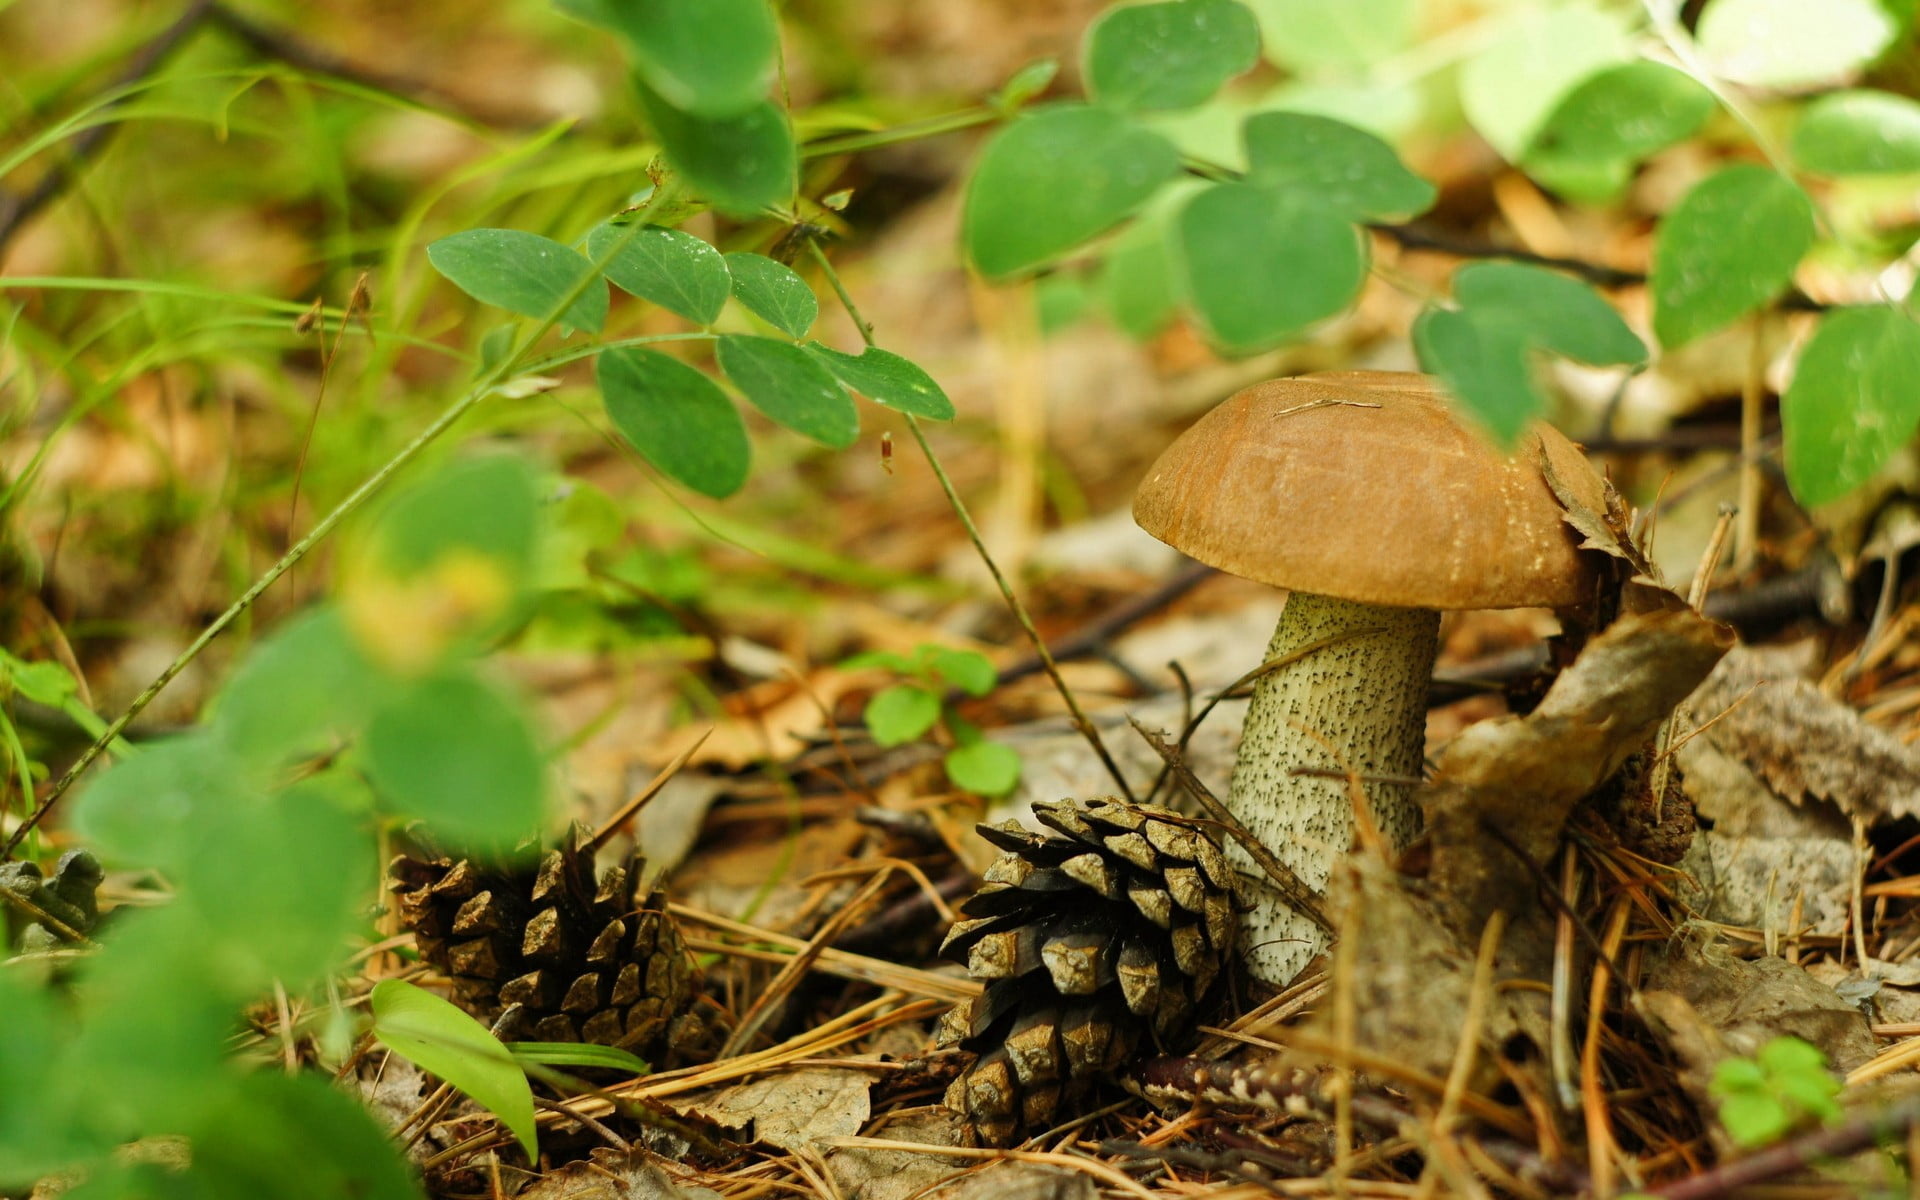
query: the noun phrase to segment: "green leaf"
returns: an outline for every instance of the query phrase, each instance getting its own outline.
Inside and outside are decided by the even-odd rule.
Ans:
[[[1085,74],[1089,91],[1100,103],[1131,111],[1178,109],[1202,104],[1229,79],[1252,68],[1259,59],[1259,30],[1251,12],[1236,0],[1167,0],[1112,8],[1095,21],[1086,38]]]
[[[560,317],[573,328],[596,332],[603,327],[608,308],[606,290],[587,259],[566,245],[533,233],[508,229],[475,229],[441,238],[427,246],[427,257],[435,269],[474,299],[524,316],[544,319],[585,279],[591,280]]]
[[[725,255],[725,263],[731,272],[731,292],[749,311],[797,339],[804,336],[818,315],[818,301],[812,290],[801,276],[785,265],[763,255],[747,252],[736,252]]]
[[[1501,445],[1511,446],[1545,404],[1533,382],[1527,357],[1528,339],[1517,323],[1501,321],[1477,322],[1471,314],[1462,310],[1428,309],[1414,322],[1413,340],[1422,368],[1442,378],[1463,405]]]
[[[1136,340],[1144,340],[1159,331],[1173,317],[1179,303],[1171,254],[1166,240],[1167,222],[1143,218],[1108,244],[1097,282],[1098,294],[1109,317],[1120,330]]]
[[[1901,95],[1869,90],[1853,90],[1827,94],[1806,105],[1790,144],[1793,157],[1804,169],[1826,175],[1841,176],[1920,172],[1920,102]]]
[[[1790,284],[1795,268],[1816,236],[1811,201],[1792,182],[1766,167],[1744,164],[1725,168],[1696,185],[1660,223],[1653,250],[1651,284],[1655,306],[1654,327],[1663,345],[1672,348],[1720,328],[1772,300]]]
[[[1722,1061],[1715,1066],[1710,1082],[1710,1090],[1715,1096],[1764,1089],[1768,1084],[1767,1073],[1756,1060],[1745,1058],[1730,1058]]]
[[[1178,153],[1167,139],[1106,108],[1061,105],[1034,110],[1013,120],[986,144],[968,186],[963,213],[963,241],[970,259],[989,277],[1000,277],[1036,267],[1106,230],[1141,206],[1178,168]]]
[[[997,682],[998,675],[990,660],[978,652],[935,647],[930,654],[930,666],[935,675],[946,684],[956,687],[975,697],[982,697],[991,692]]]
[[[448,1002],[416,986],[397,979],[386,979],[377,984],[372,992],[373,1034],[381,1043],[469,1096],[498,1117],[516,1136],[531,1160],[538,1157],[531,1087],[510,1052],[486,1028]]]
[[[936,420],[950,420],[956,415],[952,404],[938,384],[916,364],[901,356],[877,347],[868,347],[860,356],[850,355],[810,341],[804,348],[819,358],[843,384],[878,404],[903,412]]]
[[[640,75],[652,89],[680,110],[708,117],[736,116],[764,99],[776,68],[779,30],[766,0],[558,0],[559,9],[577,18],[612,29],[629,43]]]
[[[883,669],[902,674],[911,673],[914,669],[913,664],[905,657],[897,653],[885,651],[867,651],[849,657],[838,664],[841,669],[848,671]]]
[[[1610,164],[1637,161],[1694,134],[1712,114],[1716,103],[1710,91],[1685,73],[1665,64],[1641,60],[1601,70],[1582,81],[1559,102],[1532,139],[1523,156],[1528,165]]]
[[[39,1081],[50,1088],[85,1080],[112,1080],[111,1087],[89,1086],[80,1094],[84,1125],[105,1132],[123,1131],[122,1142],[136,1130],[189,1130],[228,1094],[234,1069],[229,1046],[239,1008],[258,999],[256,990],[220,975],[218,962],[201,951],[199,924],[175,904],[145,911],[121,911],[99,934],[105,950],[79,967],[79,982],[68,1002],[78,1004],[77,1035],[58,1072]]]
[[[1481,262],[1459,269],[1453,279],[1455,298],[1477,321],[1504,320],[1515,322],[1530,343],[1589,365],[1637,364],[1647,359],[1647,348],[1612,307],[1587,284],[1550,270],[1515,263]]]
[[[1800,356],[1795,373],[1781,401],[1785,468],[1795,498],[1808,507],[1838,499],[1870,479],[1914,434],[1920,418],[1920,331],[1909,317],[1892,307],[1843,309],[1826,314]]]
[[[1418,0],[1341,0],[1337,4],[1321,0],[1248,0],[1259,21],[1264,53],[1276,63],[1302,73],[1352,73],[1364,70],[1411,43]]]
[[[340,574],[340,609],[354,642],[369,661],[399,676],[417,676],[450,656],[477,651],[519,619],[527,603],[527,583],[537,548],[540,520],[536,481],[526,461],[510,454],[488,454],[450,464],[398,494],[384,507],[370,532],[353,543]]]
[[[36,1181],[77,1164],[92,1153],[104,1153],[111,1143],[81,1115],[83,1103],[77,1089],[55,1086],[61,1061],[71,1037],[70,1018],[54,987],[22,970],[0,970],[0,1011],[7,1015],[0,1027],[0,1079],[35,1081],[36,1086],[0,1088],[0,1189],[24,1195],[33,1190]]]
[[[1349,306],[1358,295],[1366,274],[1366,249],[1356,229],[1336,211],[1290,193],[1251,183],[1226,183],[1207,188],[1189,201],[1179,216],[1175,241],[1177,269],[1196,317],[1212,339],[1231,352],[1262,350]]]
[[[1367,132],[1328,117],[1285,111],[1261,113],[1247,119],[1244,126],[1250,181],[1299,192],[1322,205],[1359,220],[1412,216],[1429,208],[1437,195],[1435,187],[1408,170],[1390,145]]]
[[[1791,1036],[1778,1036],[1764,1043],[1754,1055],[1754,1060],[1766,1071],[1778,1076],[1790,1073],[1812,1074],[1825,1079],[1831,1079],[1826,1073],[1827,1057],[1819,1048],[1800,1038]]]
[[[859,420],[854,402],[827,367],[801,347],[788,342],[747,335],[723,335],[718,342],[717,359],[722,369],[753,405],[780,425],[833,448],[845,448],[858,438]]]
[[[177,875],[180,905],[198,920],[201,950],[212,958],[229,986],[266,988],[278,979],[295,990],[330,973],[347,956],[349,936],[361,925],[366,898],[373,892],[376,849],[369,831],[321,786],[298,785],[274,799],[228,806],[219,819],[203,822],[192,855]]]
[[[398,493],[380,513],[370,536],[373,554],[383,566],[406,576],[432,570],[452,552],[469,552],[491,559],[515,573],[525,571],[532,561],[539,532],[538,485],[526,459],[509,453],[487,453],[450,463]]]
[[[796,184],[797,153],[784,111],[765,100],[735,115],[720,117],[697,116],[677,108],[642,83],[636,88],[648,122],[659,139],[671,165],[681,173],[694,190],[726,214],[751,217],[770,206],[784,205],[792,199]]]
[[[72,819],[88,845],[106,859],[176,871],[193,856],[202,833],[218,823],[221,813],[242,803],[249,795],[242,782],[245,775],[219,742],[205,732],[149,743],[137,756],[119,762],[93,780],[80,795]]]
[[[420,1193],[396,1146],[358,1101],[310,1074],[291,1076],[272,1071],[258,1071],[235,1079],[220,1091],[221,1105],[208,1116],[193,1139],[192,1161],[181,1181],[189,1186],[179,1194],[210,1200],[240,1200],[270,1196],[280,1200],[414,1200]]]
[[[702,494],[722,499],[738,490],[746,478],[751,452],[745,427],[737,410],[720,387],[703,373],[664,354],[640,348],[616,348],[600,355],[596,375],[609,416],[618,430],[658,471]]]
[[[1793,1121],[1785,1106],[1774,1096],[1762,1093],[1738,1092],[1721,1096],[1718,1113],[1721,1123],[1732,1140],[1742,1147],[1762,1146],[1776,1141],[1791,1128]]]
[[[588,233],[588,254],[599,262],[610,246],[626,238],[625,246],[605,265],[606,276],[621,289],[704,326],[712,324],[722,311],[732,283],[725,258],[708,242],[680,230],[649,225],[635,231],[605,222]]]
[[[469,673],[449,673],[420,681],[396,695],[374,714],[364,739],[367,775],[398,814],[426,822],[436,837],[455,847],[485,852],[505,850],[540,827],[545,789],[543,759],[524,709]]]
[[[1694,38],[1715,74],[1737,83],[1782,90],[1797,90],[1842,81],[1878,57],[1900,31],[1900,23],[1880,0],[1712,0],[1701,13]]]
[[[379,674],[359,651],[336,607],[324,605],[298,617],[249,652],[235,676],[221,692],[211,729],[241,763],[257,770],[272,771],[292,761],[324,753],[348,741],[363,724],[381,684]]]
[[[1509,19],[1502,34],[1465,64],[1460,77],[1460,99],[1471,125],[1509,161],[1517,163],[1564,98],[1588,77],[1627,58],[1630,51],[1619,19],[1584,5],[1524,9]]]
[[[77,694],[76,680],[65,666],[55,661],[25,661],[0,648],[0,676],[6,689],[38,704],[58,709]]]
[[[645,1061],[627,1051],[615,1047],[586,1043],[511,1042],[505,1044],[516,1060],[550,1066],[568,1066],[598,1068],[628,1072],[635,1075],[649,1074],[650,1067]]]
[[[938,697],[920,686],[912,684],[895,684],[874,694],[865,707],[862,718],[876,742],[883,747],[890,747],[911,741],[925,734],[939,719],[941,707]]]
[[[1022,766],[1019,754],[1006,745],[982,739],[959,747],[947,753],[944,764],[949,779],[956,785],[970,792],[985,796],[1001,796],[1011,791],[1018,783]]]
[[[1042,58],[1024,64],[987,100],[988,106],[1003,113],[1015,111],[1045,91],[1059,74],[1058,59]]]

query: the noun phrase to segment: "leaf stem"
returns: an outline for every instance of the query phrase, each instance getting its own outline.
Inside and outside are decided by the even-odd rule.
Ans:
[[[1021,627],[1043,669],[1067,706],[1073,724],[1093,749],[1129,803],[1135,800],[1134,792],[1104,742],[1061,675],[1056,662],[1025,608],[988,550],[968,510],[927,439],[918,418],[912,414],[902,415],[976,552],[989,571],[1003,599]],[[865,320],[817,241],[809,239],[808,248],[869,348],[875,345],[871,325]]]
[[[885,129],[824,137],[801,146],[801,156],[808,159],[861,151],[942,135],[975,127],[1001,119],[1005,114],[993,108],[975,107]]]

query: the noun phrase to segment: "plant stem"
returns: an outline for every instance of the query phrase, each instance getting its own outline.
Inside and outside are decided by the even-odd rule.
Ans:
[[[1030,617],[983,541],[968,510],[929,443],[916,415],[903,414],[910,430],[976,552],[989,571],[1004,600],[1024,632],[1039,663],[1065,703],[1076,728],[1089,743],[1129,803],[1136,799],[1132,788],[1059,671],[1057,663]],[[821,269],[869,348],[875,345],[871,326],[863,317],[817,241],[808,240],[809,252]]]
[[[605,286],[600,270],[638,231],[648,213],[671,201],[678,188],[670,182],[661,183],[635,216],[624,237],[609,248],[541,321],[531,328],[491,370],[326,515],[201,632],[98,736],[49,789],[47,795],[0,849],[3,859],[38,825],[81,776],[159,694],[223,631],[242,615],[262,593],[303,558],[341,522],[440,437],[517,368],[539,338],[554,326],[576,298],[593,285]]]
[[[993,122],[1005,115],[995,109],[982,107],[962,110],[882,130],[825,137],[808,143],[801,147],[802,158],[813,158],[862,151],[951,133]]]

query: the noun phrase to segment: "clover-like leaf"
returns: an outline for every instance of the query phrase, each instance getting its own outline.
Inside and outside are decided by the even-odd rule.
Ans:
[[[1113,7],[1096,20],[1086,37],[1085,72],[1090,92],[1100,103],[1134,111],[1180,109],[1202,104],[1229,79],[1252,68],[1259,58],[1260,36],[1253,14],[1237,0],[1164,0],[1160,2]]]
[[[740,489],[746,478],[750,459],[750,446],[745,426],[733,403],[712,379],[694,368],[657,351],[626,346],[602,352],[595,371],[608,415],[624,438],[660,472],[705,495],[721,499]]]
[[[632,230],[605,223],[591,231],[587,239],[588,253],[598,262],[614,244],[620,244],[619,252],[606,263],[605,274],[619,288],[702,325],[710,325],[718,317],[733,285],[726,261],[711,244],[681,230],[652,226]]]
[[[1661,222],[1654,244],[1650,282],[1655,302],[1654,327],[1663,345],[1673,348],[1720,328],[1770,301],[1789,285],[1798,264],[1815,239],[1812,203],[1794,183],[1767,167],[1743,163],[1723,169],[1697,184]]]
[[[731,292],[748,310],[796,339],[804,337],[818,315],[818,299],[803,278],[788,266],[763,255],[747,252],[735,252],[725,255],[725,261],[731,274]]]
[[[1080,105],[1060,105],[1033,110],[1013,120],[986,144],[966,191],[962,235],[969,257],[987,276],[1002,277],[1039,266],[1108,229],[1141,206],[1178,169],[1178,152],[1165,137],[1110,109]]]
[[[454,234],[431,243],[426,250],[430,265],[476,300],[528,317],[545,318],[587,278],[592,281],[570,301],[560,319],[574,328],[597,332],[604,323],[608,308],[607,292],[586,258],[568,246],[534,233],[509,229],[476,229]]]
[[[716,355],[721,368],[754,406],[783,426],[830,447],[844,448],[858,437],[859,421],[855,404],[834,375],[815,355],[792,343],[763,337],[730,334],[720,337]]]

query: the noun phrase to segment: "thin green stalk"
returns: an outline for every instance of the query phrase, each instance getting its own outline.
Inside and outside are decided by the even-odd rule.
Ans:
[[[846,153],[852,153],[947,134],[990,123],[1003,118],[1005,114],[995,109],[982,107],[963,110],[887,129],[825,137],[810,142],[801,147],[801,155],[808,159]]]
[[[127,727],[211,642],[250,607],[252,603],[345,519],[457,422],[516,368],[535,343],[558,322],[576,298],[591,286],[603,285],[600,270],[637,232],[647,214],[670,201],[677,188],[663,183],[637,214],[626,236],[615,243],[556,305],[553,310],[520,338],[512,351],[324,517],[212,622],[133,700],[125,711],[105,728],[50,789],[43,800],[0,849],[0,859],[8,856]]]
[[[916,415],[903,414],[910,430],[974,548],[989,571],[1004,600],[1024,632],[1040,664],[1065,703],[1076,728],[1089,743],[1128,802],[1135,801],[1133,789],[1060,673],[1056,662],[1022,602],[1018,598],[986,546],[968,510],[929,443]],[[808,248],[869,348],[875,345],[871,326],[863,317],[817,241],[809,240]]]

